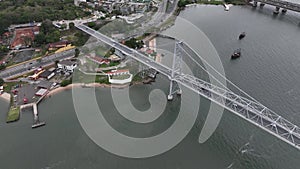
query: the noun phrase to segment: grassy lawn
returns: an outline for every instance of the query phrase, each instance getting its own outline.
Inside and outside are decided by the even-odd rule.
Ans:
[[[7,123],[17,121],[19,119],[20,113],[20,107],[15,108],[11,107],[8,113],[8,115],[6,121]]]

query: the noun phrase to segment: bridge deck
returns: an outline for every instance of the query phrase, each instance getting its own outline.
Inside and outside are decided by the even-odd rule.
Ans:
[[[290,10],[298,12],[300,12],[300,4],[298,3],[291,2],[280,0],[253,0],[255,1],[271,5],[279,7]]]
[[[230,91],[231,90],[221,88],[213,85],[207,82],[190,75],[184,74],[179,74],[177,72],[172,80],[190,89],[204,97],[225,108],[231,112],[248,121],[273,135],[300,150],[300,128],[277,114],[260,103],[259,102],[255,102],[237,95]],[[142,63],[148,66],[153,68],[170,78],[172,77],[171,75],[172,71],[169,67],[153,61],[143,54],[137,51],[119,43],[108,37],[84,25],[76,25],[77,28],[93,36],[116,49],[121,51],[125,54]]]

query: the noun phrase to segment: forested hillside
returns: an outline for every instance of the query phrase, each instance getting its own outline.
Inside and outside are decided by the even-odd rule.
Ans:
[[[48,19],[52,20],[71,19],[88,15],[88,13],[84,12],[78,7],[74,6],[74,0],[2,0],[0,3],[0,34],[2,34],[9,25],[12,24],[26,23],[34,21],[39,22]]]

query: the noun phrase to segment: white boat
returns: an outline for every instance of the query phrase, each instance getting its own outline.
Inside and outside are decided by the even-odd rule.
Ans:
[[[223,4],[224,8],[225,11],[229,11],[230,5],[229,5],[225,3]]]

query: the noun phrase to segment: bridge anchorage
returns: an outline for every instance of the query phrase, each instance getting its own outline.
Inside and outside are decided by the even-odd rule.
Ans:
[[[186,55],[196,63],[200,68],[201,66],[185,49],[186,47],[192,50],[186,43],[183,48],[183,42],[177,42],[174,51],[172,69],[158,62],[152,60],[144,54],[128,47],[103,34],[84,25],[74,25],[79,29],[85,32],[110,46],[114,47],[117,50],[143,64],[154,69],[167,77],[171,80],[170,85],[170,89],[168,99],[172,100],[174,93],[180,94],[181,90],[179,84],[196,93],[216,104],[223,107],[230,112],[276,137],[297,149],[300,150],[300,128],[296,125],[287,120],[257,101],[236,86],[236,88],[249,97],[246,98],[236,94],[226,87],[227,86],[220,87],[198,78],[192,75],[182,73],[182,54]],[[235,86],[232,82],[225,77],[221,76],[228,82]],[[214,67],[207,64],[212,68]],[[214,76],[207,71],[210,75]],[[205,71],[207,70],[201,68]]]
[[[275,10],[273,12],[275,15],[279,14],[280,10],[281,7],[282,9],[282,13],[286,13],[288,9],[289,10],[297,12],[300,12],[300,4],[289,2],[282,0],[247,0],[248,3],[252,2],[252,6],[255,7],[259,6],[258,5],[258,1],[260,3],[260,7],[262,7],[266,4],[273,6],[275,6]]]

